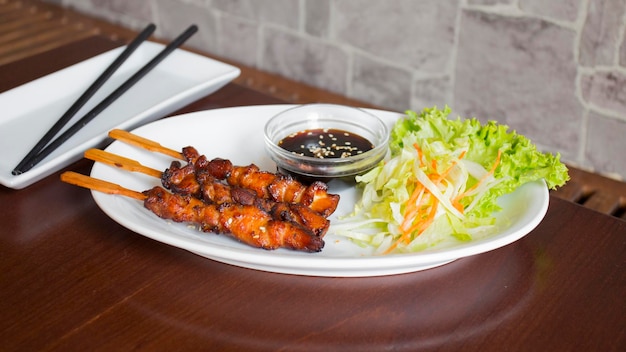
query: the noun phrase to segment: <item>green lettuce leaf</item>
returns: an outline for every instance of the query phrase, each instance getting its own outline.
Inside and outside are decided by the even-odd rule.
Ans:
[[[569,180],[568,169],[560,160],[560,154],[542,153],[536,147],[528,138],[513,131],[509,131],[509,127],[492,121],[482,124],[477,118],[465,119],[449,119],[450,107],[445,107],[442,111],[434,107],[425,109],[420,113],[406,110],[406,118],[399,120],[391,131],[390,148],[393,156],[403,148],[405,137],[423,146],[436,140],[445,143],[447,147],[451,149],[469,147],[465,160],[473,161],[488,169],[492,166],[500,150],[501,158],[494,174],[494,178],[502,180],[485,194],[476,208],[482,212],[481,216],[487,216],[491,212],[499,209],[495,201],[500,196],[512,192],[524,183],[544,179],[549,189],[554,189],[565,184]]]
[[[442,110],[433,107],[424,109],[421,113],[406,110],[406,116],[398,120],[391,131],[390,147],[390,158],[366,174],[357,177],[357,181],[363,189],[363,195],[349,218],[353,218],[352,226],[341,226],[339,232],[360,244],[380,247],[384,250],[390,248],[396,251],[417,251],[451,241],[468,241],[493,229],[495,221],[494,212],[501,210],[497,203],[498,197],[512,192],[525,183],[543,179],[551,190],[562,185],[569,179],[567,167],[559,161],[560,155],[540,152],[528,138],[513,131],[509,131],[508,126],[491,121],[483,124],[477,119],[448,119],[451,110],[447,107]],[[409,207],[407,203],[418,184],[423,185],[432,196],[430,202],[418,205],[424,209],[434,203],[437,208],[436,217],[427,228],[412,234],[409,242],[397,243],[400,237],[406,239],[406,229],[402,231],[403,218]],[[449,170],[442,182],[442,170]],[[364,235],[362,230],[370,230],[372,235]],[[424,216],[420,215],[416,221],[423,221]],[[433,174],[436,180],[428,179]]]

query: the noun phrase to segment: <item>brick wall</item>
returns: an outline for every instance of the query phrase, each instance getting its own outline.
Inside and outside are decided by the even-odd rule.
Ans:
[[[545,151],[561,152],[563,160],[583,168],[622,179],[626,178],[626,66],[626,0],[267,0],[49,0],[138,30],[150,21],[158,25],[158,37],[172,38],[192,23],[199,24],[200,32],[188,42],[198,49],[293,79],[396,111],[419,110],[424,107],[449,105],[455,115],[499,121],[528,136]]]

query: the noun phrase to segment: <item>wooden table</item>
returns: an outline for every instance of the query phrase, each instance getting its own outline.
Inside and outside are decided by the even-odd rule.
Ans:
[[[420,350],[485,351],[521,350],[536,351],[626,351],[626,222],[553,196],[545,220],[526,237],[506,247],[423,272],[374,278],[328,278],[295,276],[262,272],[219,263],[149,239],[128,230],[111,220],[97,207],[88,191],[59,182],[59,172],[21,191],[0,187],[0,351],[149,350],[344,351]],[[120,44],[97,36],[0,66],[0,92],[105,51]],[[283,101],[232,83],[214,94],[184,108],[182,112],[242,105],[271,104]],[[65,169],[87,174],[92,163],[82,160]]]

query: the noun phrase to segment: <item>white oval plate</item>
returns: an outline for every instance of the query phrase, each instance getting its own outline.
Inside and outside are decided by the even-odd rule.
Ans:
[[[347,239],[333,233],[332,223],[337,217],[351,212],[359,196],[357,189],[345,183],[333,181],[328,184],[331,192],[340,194],[341,198],[337,211],[331,217],[331,226],[325,238],[325,246],[320,253],[306,253],[283,249],[268,251],[247,246],[227,236],[200,232],[193,227],[160,219],[144,208],[142,202],[120,196],[92,192],[95,201],[106,214],[122,225],[133,231],[158,241],[181,248],[217,261],[243,267],[272,272],[312,276],[355,277],[390,275],[418,271],[442,265],[460,258],[483,253],[509,244],[523,237],[539,224],[547,211],[549,200],[548,190],[544,182],[535,182],[526,184],[513,193],[499,198],[503,210],[497,215],[501,231],[489,237],[445,248],[433,249],[411,254],[373,255],[371,249],[359,247]],[[275,165],[265,153],[263,139],[263,127],[269,117],[294,105],[268,105],[230,108],[204,111],[172,117],[154,122],[136,129],[134,133],[158,142],[164,146],[178,150],[190,145],[209,158],[219,157],[229,159],[236,165],[257,164],[262,170],[275,171]],[[91,172],[92,177],[113,182],[137,191],[143,191],[161,183],[158,179],[96,163]],[[106,150],[110,152],[137,160],[148,166],[162,170],[170,166],[171,158],[114,141]],[[370,110],[391,125],[402,115],[394,112]]]

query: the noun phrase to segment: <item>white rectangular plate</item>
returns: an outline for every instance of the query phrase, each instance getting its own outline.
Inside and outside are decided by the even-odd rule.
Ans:
[[[100,74],[120,53],[124,48],[120,47],[0,94],[0,105],[3,111],[0,115],[0,148],[3,152],[0,162],[0,183],[6,187],[20,189],[30,185],[80,159],[86,149],[97,146],[107,138],[108,131],[114,128],[130,129],[165,116],[217,90],[239,75],[241,70],[233,66],[180,49],[173,52],[136,84],[75,135],[28,172],[15,176],[10,172],[47,131]],[[89,111],[155,56],[165,46],[152,42],[146,42],[141,45],[68,124],[66,128]]]

